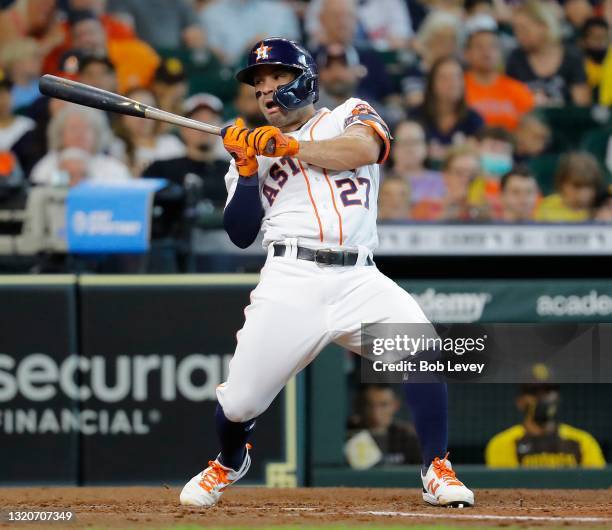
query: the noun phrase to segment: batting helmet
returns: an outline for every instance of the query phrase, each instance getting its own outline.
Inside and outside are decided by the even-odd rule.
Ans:
[[[286,110],[294,110],[316,102],[318,98],[318,72],[316,64],[310,53],[294,41],[281,38],[269,38],[257,43],[249,53],[247,66],[236,74],[236,80],[247,84],[254,85],[253,78],[255,69],[260,65],[280,65],[295,71],[298,76],[293,81],[278,88],[273,95],[274,102]]]

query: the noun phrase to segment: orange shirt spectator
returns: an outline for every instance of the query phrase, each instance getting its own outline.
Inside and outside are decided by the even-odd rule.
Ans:
[[[124,93],[132,88],[149,86],[160,63],[160,59],[156,52],[146,43],[138,39],[108,39],[101,21],[92,12],[81,12],[78,16],[74,15],[71,27],[71,38],[74,46],[67,55],[72,54],[77,58],[89,55],[100,56],[107,56],[115,67],[119,92]],[[72,64],[67,60],[62,61],[71,68],[64,67],[63,75],[77,74],[79,64]]]
[[[124,93],[133,88],[140,87],[148,87],[151,83],[155,73],[160,63],[160,59],[156,52],[147,44],[142,41],[135,39],[125,39],[123,40],[113,40],[108,42],[108,57],[115,66],[117,76],[119,92]]]
[[[478,112],[489,127],[501,127],[510,131],[517,127],[520,117],[525,113],[530,111],[535,106],[535,97],[526,85],[501,73],[500,68],[503,64],[503,59],[500,40],[498,35],[496,22],[489,15],[479,15],[471,19],[468,24],[468,36],[465,47],[464,54],[467,65],[465,79],[465,93],[467,104]]]
[[[465,76],[466,98],[468,105],[476,110],[483,118],[487,125],[501,127],[511,131],[517,127],[520,117],[533,109],[535,102],[534,96],[526,85],[505,75],[498,75],[492,83],[487,85],[478,82],[475,75],[471,72],[467,72]]]
[[[43,72],[48,73],[56,74],[60,73],[60,60],[65,54],[73,48],[73,45],[69,22],[65,21],[61,23],[65,36],[64,42],[53,49],[45,58],[43,64]],[[133,29],[127,24],[112,15],[103,14],[98,17],[102,25],[109,40],[132,39],[137,39],[136,35]]]

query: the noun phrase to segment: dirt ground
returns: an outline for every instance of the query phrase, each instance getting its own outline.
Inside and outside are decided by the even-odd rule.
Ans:
[[[179,488],[164,487],[76,488],[36,487],[0,489],[0,528],[45,528],[49,527],[88,528],[171,527],[177,525],[196,525],[221,527],[287,525],[325,525],[341,523],[345,525],[383,525],[450,524],[454,526],[521,527],[539,527],[558,528],[591,526],[612,529],[612,490],[476,490],[477,507],[467,509],[447,509],[425,506],[418,490],[337,488],[274,489],[237,487],[228,491],[218,506],[204,511],[181,507],[178,503]],[[8,523],[6,519],[9,510],[72,510],[77,515],[74,523],[40,524]]]

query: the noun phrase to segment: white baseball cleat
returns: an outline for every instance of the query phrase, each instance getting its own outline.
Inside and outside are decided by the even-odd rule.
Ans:
[[[448,454],[442,460],[436,457],[429,467],[427,473],[421,476],[423,484],[423,500],[428,503],[435,506],[456,507],[460,508],[474,506],[474,494],[462,482],[457,479],[450,462],[447,458]]]
[[[251,464],[251,459],[249,454],[250,444],[246,444],[246,456],[241,466],[237,471],[222,465],[218,460],[219,456],[213,461],[208,462],[209,467],[192,478],[183,488],[180,495],[180,503],[185,506],[208,507],[215,506],[226,488],[234,483],[246,474]]]

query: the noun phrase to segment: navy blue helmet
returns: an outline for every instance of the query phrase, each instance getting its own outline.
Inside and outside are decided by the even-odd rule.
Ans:
[[[316,64],[310,53],[294,41],[281,38],[270,38],[259,42],[252,48],[249,54],[247,66],[236,74],[236,78],[239,82],[254,85],[253,78],[255,69],[260,65],[266,64],[271,65],[280,65],[295,71],[297,75],[296,79],[291,82],[278,88],[273,95],[274,103],[287,110],[294,110],[316,102],[318,98],[318,72]]]

